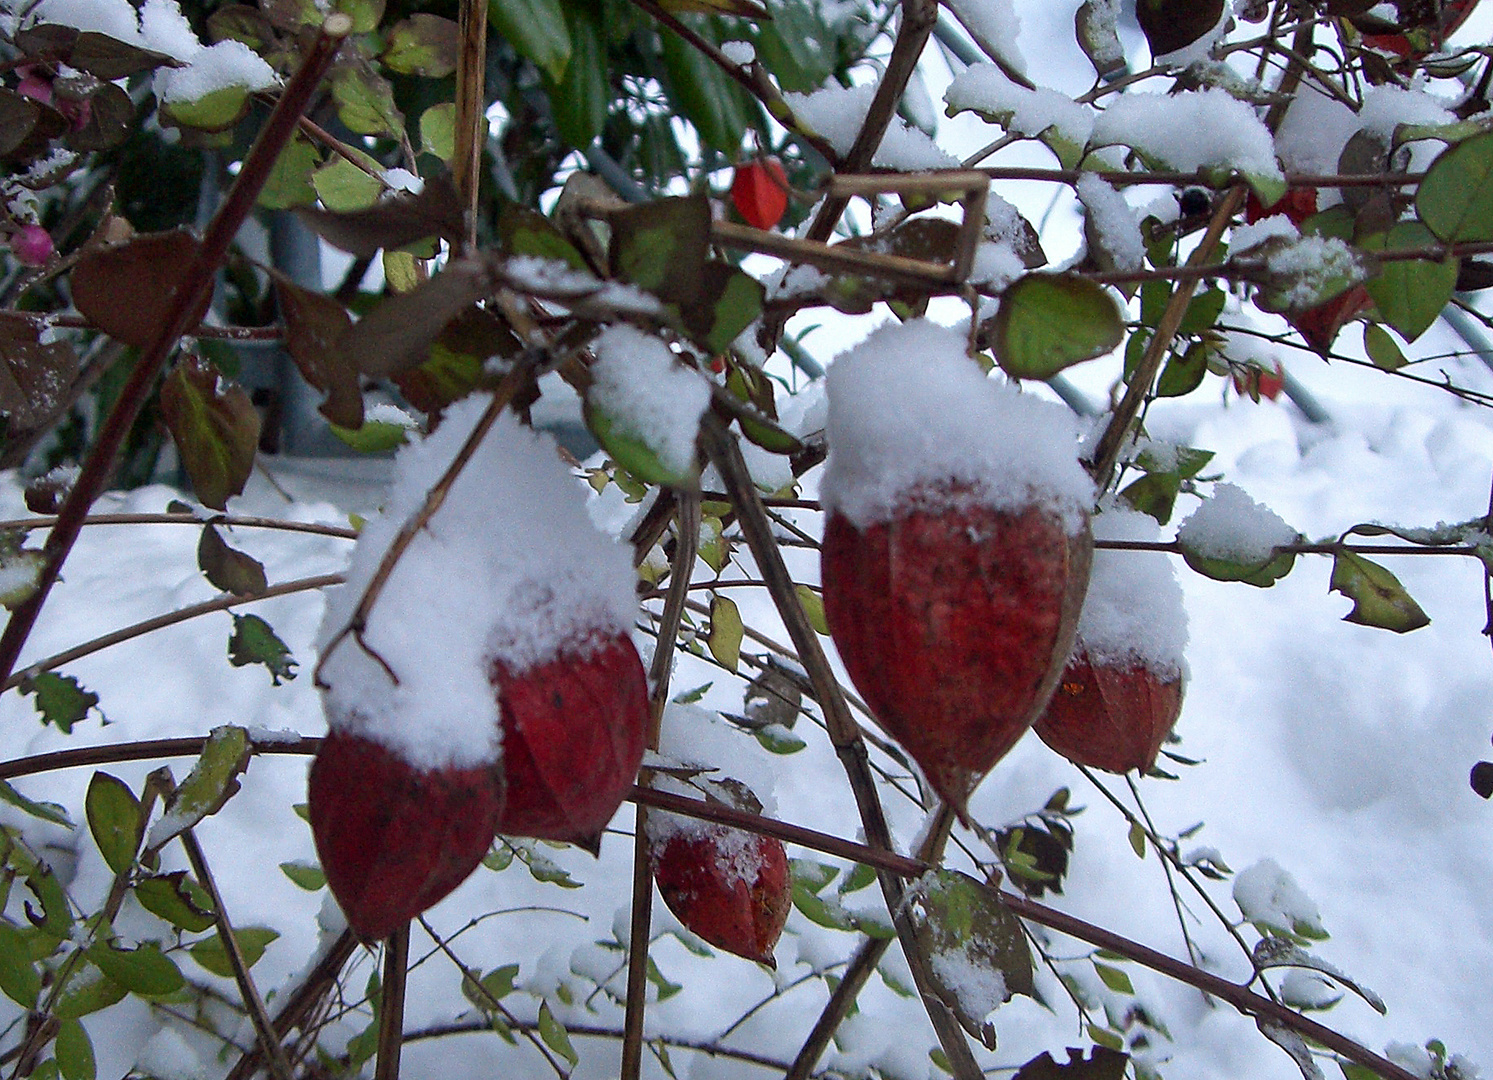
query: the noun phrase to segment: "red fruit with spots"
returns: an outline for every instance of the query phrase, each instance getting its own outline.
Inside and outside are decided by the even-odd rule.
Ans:
[[[636,648],[627,636],[619,634],[560,653],[555,659],[517,672],[499,660],[493,663],[488,679],[496,688],[503,726],[503,759],[508,798],[495,826],[497,832],[580,844],[595,852],[601,834],[632,787],[643,757],[650,714],[645,674]]]
[[[786,211],[788,203],[788,184],[783,166],[775,157],[742,164],[736,170],[731,189],[732,202],[744,221],[758,229],[771,230],[780,222]]]
[[[475,869],[489,849],[503,801],[503,779],[501,765],[421,771],[378,743],[334,729],[323,741],[309,772],[309,814],[316,848],[329,885],[355,933],[367,943],[383,939],[449,894]]]
[[[880,726],[911,754],[936,791],[962,814],[969,794],[994,764],[1013,747],[1047,705],[1072,645],[1089,573],[1092,543],[1086,524],[1074,535],[1056,513],[1038,505],[1017,512],[926,497],[927,492],[913,492],[890,521],[860,529],[837,512],[829,515],[821,554],[824,603],[830,630],[847,671]]]
[[[1143,774],[1149,771],[1180,713],[1184,688],[1180,674],[1164,677],[1142,664],[1093,663],[1081,645],[1070,659],[1057,689],[1034,729],[1048,746],[1073,762],[1119,774],[1135,769]]]

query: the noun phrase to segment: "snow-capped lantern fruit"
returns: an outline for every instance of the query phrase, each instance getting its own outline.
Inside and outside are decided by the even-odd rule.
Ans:
[[[1074,648],[1058,686],[1034,729],[1047,745],[1071,761],[1110,772],[1149,771],[1180,713],[1185,673],[1186,618],[1181,589],[1168,556],[1156,551],[1097,549]],[[1160,528],[1150,516],[1112,506],[1092,519],[1096,540],[1157,541]]]
[[[475,869],[489,849],[503,798],[503,776],[498,765],[420,770],[393,751],[371,740],[333,730],[324,740],[310,768],[308,810],[317,852],[331,890],[354,932],[367,943],[383,939],[449,894]]]
[[[770,157],[745,163],[736,168],[731,190],[732,202],[744,221],[757,229],[768,230],[775,228],[785,214],[788,203],[788,184],[785,170],[778,159]]]
[[[912,756],[936,791],[963,815],[969,794],[994,764],[1017,742],[1045,707],[1070,651],[1088,578],[1091,548],[1087,517],[1093,486],[1078,464],[1076,431],[1067,411],[989,380],[964,353],[964,339],[953,331],[918,320],[881,330],[833,364],[828,381],[830,458],[821,496],[829,513],[820,558],[828,627],[847,671],[878,724]]]
[[[647,816],[650,868],[665,904],[687,929],[710,944],[738,956],[775,968],[774,950],[791,908],[791,882],[786,851],[781,840],[714,823],[698,821],[654,810]],[[738,808],[760,813],[761,806],[749,789],[736,781],[703,781],[710,794]]]
[[[630,790],[643,758],[650,711],[645,674],[635,646],[627,636],[615,633],[603,641],[587,641],[549,661],[520,671],[499,660],[493,662],[491,674],[501,713],[508,798],[495,826],[499,833],[578,843],[594,851],[600,835]]]

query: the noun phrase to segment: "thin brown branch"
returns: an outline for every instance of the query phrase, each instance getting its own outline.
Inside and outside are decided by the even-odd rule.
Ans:
[[[410,927],[407,921],[385,941],[384,963],[379,1012],[378,1044],[374,1080],[398,1080],[399,1075],[406,997]]]
[[[864,274],[919,287],[956,285],[952,267],[899,256],[829,245],[815,239],[800,239],[723,220],[712,221],[712,239],[726,247],[776,256],[795,263],[801,263],[832,271]]]
[[[345,539],[356,539],[359,531],[350,527],[292,521],[283,519],[225,514],[214,514],[207,518],[191,513],[116,513],[87,515],[82,522],[82,526],[155,524],[214,525],[264,529],[320,535]],[[27,531],[54,526],[59,519],[54,515],[31,518],[0,520],[0,531],[9,530]]]
[[[0,640],[0,681],[9,678],[91,507],[113,475],[117,455],[157,379],[181,337],[196,321],[195,314],[212,288],[215,275],[303,113],[352,28],[352,19],[341,12],[327,16],[295,75],[289,81],[244,162],[225,201],[209,225],[168,306],[156,339],[142,354],[98,434],[82,473],[61,509],[57,526],[49,533],[35,593],[13,611]]]
[[[181,336],[196,339],[235,342],[276,342],[284,337],[284,328],[278,324],[260,327],[250,326],[217,326],[200,323],[184,331]],[[83,316],[59,313],[41,313],[7,310],[6,318],[23,320],[40,329],[62,328],[98,331],[98,327]]]

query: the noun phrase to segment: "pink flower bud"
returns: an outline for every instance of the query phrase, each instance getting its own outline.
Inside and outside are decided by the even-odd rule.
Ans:
[[[35,267],[44,264],[54,253],[53,240],[45,228],[36,224],[29,224],[21,228],[11,239],[11,249],[14,256],[22,265]]]

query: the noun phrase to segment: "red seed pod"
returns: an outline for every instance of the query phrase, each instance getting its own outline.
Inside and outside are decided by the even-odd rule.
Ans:
[[[1071,761],[1091,767],[1120,774],[1136,769],[1143,774],[1149,771],[1180,713],[1184,688],[1180,673],[1165,678],[1144,665],[1093,664],[1081,645],[1070,659],[1057,689],[1034,729],[1048,746]]]
[[[501,766],[421,771],[377,742],[333,730],[324,740],[309,772],[309,816],[318,855],[329,885],[355,933],[367,943],[380,940],[438,902],[464,881],[489,850],[504,796]]]
[[[1317,189],[1308,187],[1290,188],[1279,201],[1268,207],[1264,206],[1256,194],[1252,190],[1248,195],[1245,207],[1245,222],[1252,224],[1263,218],[1284,214],[1298,227],[1308,218],[1317,212],[1318,198]]]
[[[732,202],[745,222],[758,229],[769,230],[775,228],[785,214],[788,203],[788,185],[785,171],[777,158],[767,158],[742,164],[737,167],[731,189]]]
[[[1321,353],[1327,352],[1343,326],[1372,305],[1372,301],[1364,285],[1355,285],[1336,297],[1308,310],[1289,314],[1287,319],[1313,349]]]
[[[577,843],[595,851],[601,834],[632,786],[642,761],[650,715],[645,674],[635,646],[627,636],[619,634],[563,653],[552,660],[518,672],[495,660],[488,679],[496,688],[503,727],[503,760],[508,796],[495,827],[501,833]]]
[[[994,764],[1012,748],[1046,706],[1072,645],[1089,573],[1092,543],[1086,524],[1075,536],[1054,512],[1037,505],[1012,513],[974,504],[941,510],[923,509],[915,492],[906,509],[888,522],[860,529],[836,512],[829,516],[821,553],[823,590],[828,625],[845,667],[880,726],[911,754],[937,792],[963,815],[969,794]]]

